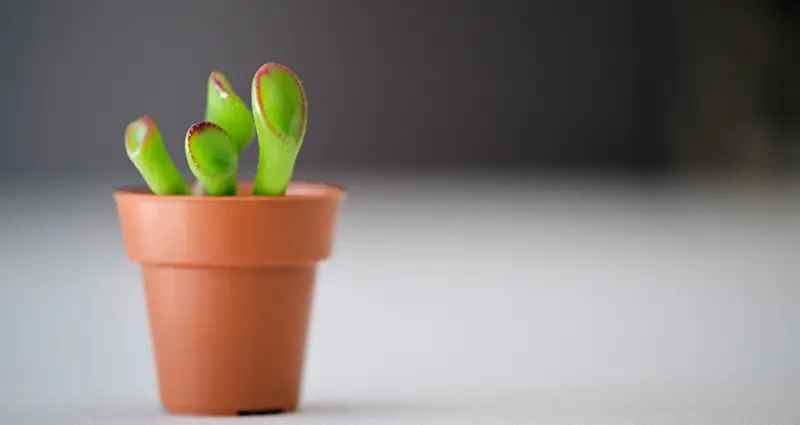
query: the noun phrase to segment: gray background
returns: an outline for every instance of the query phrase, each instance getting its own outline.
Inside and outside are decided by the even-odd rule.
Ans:
[[[132,171],[122,147],[125,124],[143,114],[154,115],[177,162],[186,170],[181,141],[189,125],[203,118],[207,73],[217,69],[227,74],[238,93],[249,103],[251,76],[262,63],[275,60],[289,65],[303,78],[309,92],[310,116],[307,144],[299,162],[299,168],[508,167],[647,167],[657,165],[663,137],[659,129],[664,85],[651,84],[667,76],[669,54],[666,6],[644,6],[632,0],[507,2],[465,1],[267,1],[117,2],[80,0],[6,3],[0,16],[0,49],[4,57],[0,73],[0,88],[6,99],[0,107],[8,137],[0,145],[3,172],[68,173]],[[255,147],[245,155],[245,165],[255,165]]]
[[[247,100],[253,72],[265,61],[281,61],[294,69],[306,83],[311,100],[308,141],[299,160],[298,170],[339,169],[471,168],[529,170],[586,170],[641,171],[672,174],[685,171],[772,174],[795,170],[800,162],[800,8],[789,0],[726,2],[719,0],[674,0],[659,2],[566,0],[508,1],[459,0],[226,1],[41,1],[3,3],[0,15],[0,89],[6,98],[0,107],[6,134],[0,146],[0,173],[17,175],[123,173],[126,179],[137,178],[121,147],[125,125],[142,114],[154,115],[179,166],[187,171],[181,146],[186,129],[203,116],[207,75],[214,69],[227,73],[238,93]],[[244,170],[253,170],[255,147],[244,155]]]

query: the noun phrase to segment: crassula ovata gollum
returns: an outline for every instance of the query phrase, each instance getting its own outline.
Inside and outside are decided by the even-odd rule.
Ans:
[[[307,116],[307,102],[304,89],[299,79],[289,68],[277,63],[266,63],[256,72],[252,85],[252,95],[253,111],[259,143],[259,160],[254,185],[254,194],[263,195],[283,195],[292,176],[296,158],[302,145],[306,130]]]
[[[202,190],[198,195],[207,196],[237,196],[239,156],[250,144],[254,136],[258,138],[259,158],[253,185],[253,195],[268,196],[284,196],[293,174],[296,160],[304,141],[307,119],[307,101],[304,87],[294,72],[284,65],[276,63],[266,63],[258,69],[252,81],[251,94],[252,113],[236,93],[227,78],[220,72],[212,72],[208,78],[205,119],[192,125],[186,133],[184,149],[190,170]],[[173,162],[163,143],[160,133],[153,119],[146,116],[131,123],[126,130],[126,148],[130,159],[141,174],[150,190],[157,195],[178,195],[189,196],[193,193]]]
[[[255,135],[253,117],[249,109],[234,91],[227,78],[221,72],[212,72],[209,77],[208,84],[205,121],[215,123],[226,131],[236,147],[238,154],[248,146]]]
[[[155,121],[150,116],[143,116],[127,125],[125,136],[125,144],[128,157],[140,173],[148,186],[155,195],[190,195],[190,190],[186,182],[176,167],[163,143],[162,137]]]
[[[185,151],[190,170],[197,180],[201,184],[205,194],[211,196],[222,196],[237,195],[238,148],[226,131],[216,124],[206,121],[193,124],[187,132],[185,139]]]

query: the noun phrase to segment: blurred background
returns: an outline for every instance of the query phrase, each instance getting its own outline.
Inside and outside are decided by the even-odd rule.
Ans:
[[[492,413],[491,402],[502,402],[502,412],[576,408],[637,410],[706,408],[735,415],[742,409],[800,416],[800,337],[794,328],[800,321],[797,252],[800,205],[800,5],[788,0],[699,1],[569,0],[501,1],[472,0],[136,1],[3,1],[0,11],[0,110],[5,135],[0,142],[0,270],[0,412],[53,404],[120,407],[110,417],[155,409],[157,397],[138,267],[125,259],[111,192],[117,186],[143,182],[123,149],[125,125],[144,114],[154,116],[177,166],[189,176],[181,143],[188,126],[203,119],[208,73],[225,72],[238,94],[249,102],[251,77],[263,62],[282,61],[302,77],[309,95],[309,126],[295,176],[338,182],[349,188],[334,259],[322,266],[308,359],[306,397],[310,410],[392,416],[420,400],[458,402]],[[256,143],[243,153],[241,177],[249,178],[256,168]]]
[[[582,0],[517,2],[472,0],[450,1],[277,1],[109,2],[80,0],[72,1],[6,2],[0,15],[0,44],[4,58],[0,83],[7,100],[1,107],[8,141],[0,146],[3,173],[127,173],[127,179],[136,179],[121,146],[125,124],[146,113],[156,117],[173,155],[182,158],[182,140],[187,127],[203,118],[207,74],[214,69],[227,74],[238,93],[247,100],[253,72],[265,61],[284,62],[301,75],[310,93],[308,144],[299,161],[300,170],[324,167],[350,169],[461,168],[629,170],[655,172],[702,171],[771,174],[794,170],[798,160],[798,48],[800,41],[797,3],[783,0],[724,2],[714,0],[645,2],[618,0],[599,2]],[[253,167],[256,154],[244,156]]]

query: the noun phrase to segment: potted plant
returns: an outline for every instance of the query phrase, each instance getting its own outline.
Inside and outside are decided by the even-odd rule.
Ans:
[[[186,161],[197,182],[191,185],[184,179],[166,149],[155,120],[146,116],[129,123],[125,135],[126,153],[145,181],[145,185],[117,189],[114,194],[127,257],[141,266],[161,402],[171,414],[237,415],[294,411],[298,407],[309,319],[317,265],[331,255],[343,189],[334,185],[291,181],[294,165],[306,133],[307,101],[304,86],[289,67],[269,62],[260,67],[252,81],[252,113],[222,73],[213,72],[208,79],[205,119],[189,127],[185,139]],[[258,139],[259,159],[255,178],[251,181],[238,179],[238,158],[254,137]]]

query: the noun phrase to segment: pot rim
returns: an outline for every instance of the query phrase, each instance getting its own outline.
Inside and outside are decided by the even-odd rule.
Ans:
[[[159,195],[152,193],[146,184],[120,186],[113,191],[114,198],[152,199],[161,202],[171,202],[229,203],[234,202],[277,203],[303,201],[315,201],[327,199],[340,199],[345,196],[346,190],[342,185],[316,181],[296,181],[292,180],[289,185],[287,192],[284,196],[263,196],[253,195],[248,191],[235,196]],[[253,180],[239,180],[238,186],[251,187]]]

